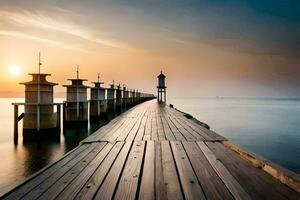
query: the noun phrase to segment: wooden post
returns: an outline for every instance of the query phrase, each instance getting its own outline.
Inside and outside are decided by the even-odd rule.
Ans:
[[[40,105],[41,104],[37,103],[37,130],[39,133],[40,129]]]
[[[59,129],[60,131],[61,127],[61,104],[57,104],[57,129]]]
[[[66,103],[63,103],[63,123],[65,123],[66,119]]]
[[[14,105],[14,144],[17,145],[18,143],[18,120],[19,122],[18,115],[18,105]]]

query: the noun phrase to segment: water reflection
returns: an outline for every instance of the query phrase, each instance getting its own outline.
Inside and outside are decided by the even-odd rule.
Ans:
[[[64,138],[64,142],[66,150],[66,151],[70,151],[71,150],[77,146],[78,146],[79,142],[88,136],[88,126],[76,126],[76,125],[73,127],[69,127],[63,130]]]
[[[48,164],[52,161],[54,156],[58,150],[62,150],[60,145],[60,141],[56,140],[38,140],[40,141],[36,141],[28,142],[30,141],[23,142],[23,146],[24,166],[25,170],[24,171],[24,176],[27,177],[31,175]]]
[[[17,185],[25,179],[41,169],[42,168],[56,161],[69,151],[73,149],[85,138],[106,124],[121,113],[111,113],[96,120],[92,120],[86,127],[74,126],[66,128],[62,133],[57,135],[59,137],[38,137],[32,141],[24,141],[22,137],[22,120],[19,124],[19,134],[18,145],[14,145],[13,134],[13,106],[11,106],[11,102],[22,102],[24,99],[0,99],[0,107],[2,108],[0,114],[0,156],[1,160],[0,171],[0,196]],[[19,112],[24,112],[21,108]]]

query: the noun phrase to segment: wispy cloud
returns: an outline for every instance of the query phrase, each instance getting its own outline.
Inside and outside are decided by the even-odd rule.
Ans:
[[[24,38],[34,40],[41,42],[57,45],[61,45],[63,44],[56,41],[42,38],[41,38],[19,32],[14,31],[10,31],[0,30],[0,35],[11,36],[20,38]]]
[[[0,11],[0,18],[11,24],[15,25],[19,27],[30,27],[43,30],[53,31],[59,33],[77,37],[84,40],[101,45],[108,47],[117,48],[122,48],[128,49],[133,48],[127,44],[113,39],[109,39],[104,36],[100,35],[97,30],[91,30],[88,28],[80,25],[73,22],[67,21],[59,17],[54,17],[48,16],[41,12],[37,12],[33,13],[25,10],[21,10],[17,12],[7,11]],[[55,41],[39,38],[35,36],[30,36],[30,34],[19,33],[15,32],[10,32],[2,29],[2,34],[30,38],[28,39],[33,39],[51,43],[56,43]],[[67,13],[71,15],[71,12]]]
[[[14,31],[10,31],[0,30],[0,35],[9,36],[19,38],[23,38],[32,40],[49,44],[58,46],[58,47],[66,49],[70,49],[78,51],[87,52],[81,48],[76,47],[73,45],[66,44],[62,42],[60,42],[56,40],[52,40],[40,37],[35,36],[33,35],[20,32]]]

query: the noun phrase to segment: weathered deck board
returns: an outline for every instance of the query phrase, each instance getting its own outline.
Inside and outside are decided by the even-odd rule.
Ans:
[[[223,144],[217,143],[208,142],[207,144],[214,154],[224,165],[232,175],[234,177],[238,180],[240,184],[249,195],[254,199],[299,199],[299,194],[289,189],[285,186],[263,171],[259,169],[254,167],[249,163],[238,156],[232,151],[228,150]]]
[[[164,180],[164,188],[162,188],[166,191],[166,195],[167,199],[183,199],[183,196],[179,177],[177,173],[175,162],[173,158],[172,151],[170,147],[170,145],[168,141],[163,141],[161,142],[162,160],[162,168]]]
[[[111,199],[113,196],[116,189],[117,184],[119,179],[119,177],[122,173],[123,169],[123,165],[124,166],[130,150],[132,145],[132,142],[127,142],[124,146],[121,152],[118,156],[110,170],[105,178],[104,182],[100,185],[98,186],[100,187],[95,195],[95,198],[98,199]],[[85,199],[85,197],[83,194],[83,199]]]
[[[195,142],[183,142],[183,145],[185,149],[190,160],[194,170],[207,198],[210,199],[233,199],[233,197],[220,178],[209,163],[201,150]],[[215,180],[213,181],[210,180]]]
[[[152,141],[147,141],[146,146],[145,156],[144,160],[143,173],[141,177],[140,191],[139,195],[139,199],[150,200],[155,199],[155,149],[154,142]]]
[[[92,198],[92,196],[98,188],[98,185],[107,173],[114,160],[122,148],[125,142],[118,142],[114,144],[108,143],[105,148],[107,148],[106,151],[99,153],[89,167],[86,167],[82,173],[70,184],[57,196],[57,199],[73,199],[77,196],[79,197],[84,193],[84,198]],[[78,193],[83,189],[85,191],[78,195]],[[90,196],[88,195],[93,194]]]
[[[175,161],[180,179],[181,184],[183,189],[184,195],[187,199],[205,199],[205,196],[194,172],[190,162],[181,143],[181,142],[176,141],[178,142],[171,142],[171,146],[173,151]]]
[[[232,194],[233,195],[235,199],[251,199],[249,195],[246,193],[244,189],[239,183],[230,173],[224,165],[218,160],[217,160],[215,156],[212,152],[204,143],[205,142],[197,142],[198,145],[202,151],[213,168],[222,180],[226,186]]]
[[[265,172],[255,167],[219,142],[226,139],[213,132],[202,127],[194,121],[186,118],[180,111],[158,104],[154,101],[150,101],[137,106],[122,114],[87,138],[72,152],[50,166],[42,170],[25,182],[1,198],[6,199],[120,199],[231,199],[300,199],[300,195],[296,192],[278,181]]]

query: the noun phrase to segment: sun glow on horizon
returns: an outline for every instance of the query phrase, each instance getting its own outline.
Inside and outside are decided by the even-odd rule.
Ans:
[[[9,73],[10,75],[15,77],[20,76],[21,72],[21,70],[20,66],[16,65],[11,65],[13,66],[9,67]]]

